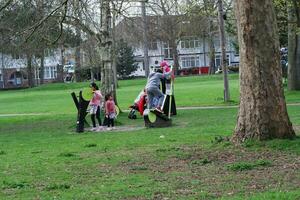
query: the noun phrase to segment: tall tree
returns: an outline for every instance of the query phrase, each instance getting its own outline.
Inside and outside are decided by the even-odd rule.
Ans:
[[[300,90],[300,2],[297,0],[290,0],[288,3],[288,23],[289,21],[288,28],[288,89],[291,90]]]
[[[137,65],[135,62],[132,46],[131,48],[124,40],[120,40],[117,45],[117,72],[119,76],[124,77],[128,76],[137,69]]]
[[[223,71],[224,87],[224,101],[229,103],[230,99],[229,86],[227,66],[226,46],[225,31],[224,19],[225,17],[223,9],[223,0],[218,0],[218,7],[219,25],[220,38],[221,56],[221,66]]]
[[[237,123],[232,141],[242,142],[248,139],[255,139],[262,140],[274,138],[292,138],[296,135],[288,116],[282,83],[282,75],[279,58],[279,41],[277,33],[276,17],[274,11],[272,0],[251,0],[236,0],[235,4],[236,16],[238,23],[238,31],[240,50],[240,102]]]

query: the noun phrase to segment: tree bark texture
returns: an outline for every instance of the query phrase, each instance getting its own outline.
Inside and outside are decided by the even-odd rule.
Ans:
[[[100,50],[101,60],[103,64],[102,67],[101,73],[102,93],[105,94],[109,94],[113,95],[116,104],[117,106],[116,86],[114,81],[113,62],[112,53],[113,55],[112,48],[113,43],[112,28],[112,19],[110,6],[110,2],[109,0],[105,0],[102,2],[101,11],[101,30],[103,31],[102,36],[103,34],[102,40],[100,44]]]
[[[224,101],[226,102],[230,101],[230,95],[229,86],[228,75],[227,64],[226,47],[225,30],[224,21],[223,4],[223,0],[218,0],[218,7],[219,25],[220,38],[221,56],[221,67],[223,72],[224,90]]]
[[[289,23],[288,28],[288,89],[291,90],[300,90],[300,31],[299,33],[300,27],[300,3],[293,0],[293,4],[292,2],[291,5],[288,5],[288,19]]]
[[[272,2],[272,0],[236,0],[235,5],[236,16],[238,23],[238,31],[240,50],[240,104],[236,128],[232,140],[236,142],[242,142],[248,139],[255,139],[262,140],[274,138],[293,138],[295,134],[288,116],[282,83],[282,73],[280,65],[279,50],[279,39],[277,33],[276,19]]]
[[[28,54],[27,57],[27,69],[28,79],[28,83],[29,87],[34,87],[34,70],[32,64],[32,55]]]
[[[45,56],[44,49],[42,49],[41,51],[41,55],[40,62],[41,60],[40,67],[40,83],[41,85],[44,84],[44,64]]]
[[[178,75],[179,65],[179,57],[178,52],[176,39],[174,38],[170,41],[169,41],[171,49],[172,49],[173,53],[173,62],[174,60],[173,70],[175,75]]]

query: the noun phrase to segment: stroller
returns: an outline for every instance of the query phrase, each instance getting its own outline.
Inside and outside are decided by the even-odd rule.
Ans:
[[[146,106],[147,99],[147,95],[145,91],[143,89],[136,98],[133,105],[132,105],[128,108],[131,108],[130,113],[129,111],[128,118],[131,119],[136,119],[137,117],[136,112],[138,111],[142,116],[144,111],[144,110]]]

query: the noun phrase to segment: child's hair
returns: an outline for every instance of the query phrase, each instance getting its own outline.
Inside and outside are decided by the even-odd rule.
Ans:
[[[92,87],[96,89],[97,90],[99,90],[99,88],[96,83],[92,82],[90,85],[90,87]]]
[[[109,99],[112,95],[109,93],[105,95],[105,101],[109,100]]]
[[[157,68],[156,73],[162,73],[164,72],[160,69],[158,69]]]

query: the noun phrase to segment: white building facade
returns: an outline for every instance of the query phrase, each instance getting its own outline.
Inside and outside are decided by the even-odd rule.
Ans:
[[[209,59],[210,50],[208,42],[205,39],[196,37],[185,37],[177,42],[177,48],[179,59],[179,65],[181,70],[192,68],[196,68],[209,67],[210,57]],[[167,43],[157,40],[150,42],[149,47],[148,53],[149,59],[149,64],[150,68],[158,66],[161,61],[166,60],[172,65],[174,61],[173,62],[173,57],[172,50]],[[144,76],[145,74],[144,66],[143,61],[144,55],[143,48],[143,44],[140,43],[134,50],[134,54],[139,67],[132,75],[139,76]],[[239,64],[239,56],[234,47],[230,38],[228,38],[227,41],[226,51],[227,59],[227,64],[230,66],[235,66]],[[220,67],[221,61],[221,54],[220,41],[216,38],[214,42],[215,50],[215,63],[216,69]]]

